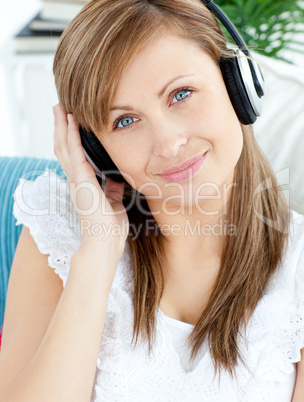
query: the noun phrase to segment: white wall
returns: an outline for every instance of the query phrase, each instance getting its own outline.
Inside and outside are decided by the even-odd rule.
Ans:
[[[0,6],[0,58],[5,56],[3,49],[10,38],[15,34],[39,11],[41,4],[39,0],[10,0],[8,1],[3,1]],[[16,155],[16,146],[14,137],[18,137],[18,133],[14,132],[14,123],[16,116],[9,101],[9,97],[13,90],[12,83],[8,81],[5,71],[4,63],[0,59],[0,155],[6,155],[11,156]]]

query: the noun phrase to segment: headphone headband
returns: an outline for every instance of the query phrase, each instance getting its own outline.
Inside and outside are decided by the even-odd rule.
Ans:
[[[239,48],[246,56],[252,57],[250,52],[245,42],[235,26],[232,22],[220,7],[213,3],[212,0],[201,0],[204,5],[219,19],[228,31]],[[264,95],[264,78],[261,69],[257,63],[247,58],[249,64],[254,85],[258,96],[261,97]]]
[[[243,52],[247,55],[249,55],[249,51],[243,39],[232,22],[224,12],[223,10],[218,7],[220,6],[218,6],[211,1],[213,0],[201,0],[205,5],[222,23],[231,35],[233,39],[240,49],[242,47]]]

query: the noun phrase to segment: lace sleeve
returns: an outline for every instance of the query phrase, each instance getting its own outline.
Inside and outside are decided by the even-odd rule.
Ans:
[[[20,178],[19,183],[14,193],[13,214],[17,220],[16,225],[22,224],[28,227],[33,238],[42,254],[49,254],[48,260],[49,266],[53,268],[63,281],[63,286],[65,286],[67,280],[71,258],[75,251],[80,247],[81,239],[77,214],[71,199],[69,189],[66,181],[48,168],[45,172],[33,181],[27,180]]]

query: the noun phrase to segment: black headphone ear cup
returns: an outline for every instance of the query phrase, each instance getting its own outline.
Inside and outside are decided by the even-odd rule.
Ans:
[[[249,100],[245,86],[235,57],[229,58],[223,58],[220,62],[220,66],[227,90],[232,104],[239,119],[241,123],[245,125],[252,124],[256,121],[257,117],[253,109]]]
[[[88,154],[94,163],[97,167],[106,177],[111,179],[117,182],[124,182],[128,184],[127,182],[121,174],[119,170],[112,160],[107,152],[93,132],[82,132],[81,135],[82,144]]]

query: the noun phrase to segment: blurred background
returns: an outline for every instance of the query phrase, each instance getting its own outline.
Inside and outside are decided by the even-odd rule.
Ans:
[[[58,102],[52,71],[52,65],[54,54],[61,32],[84,5],[88,1],[74,0],[2,0],[0,8],[0,147],[0,156],[23,156],[56,159],[53,150],[53,117],[51,107]],[[274,117],[281,113],[282,107],[287,112],[289,107],[294,117],[303,123],[304,115],[301,105],[302,99],[297,93],[303,93],[304,51],[304,1],[237,0],[227,1],[220,0],[215,2],[221,6],[237,27],[247,43],[264,67],[263,73],[268,79],[268,100],[265,95],[265,113],[254,126],[257,137],[262,136],[262,131],[274,129]],[[291,98],[297,95],[296,106],[284,105],[279,97],[287,99],[289,91]],[[291,119],[280,123],[281,129],[290,129]],[[273,87],[282,88],[280,93],[274,91],[270,84],[273,80]],[[273,152],[273,146],[268,151],[261,138],[261,144],[265,147],[265,152]]]

